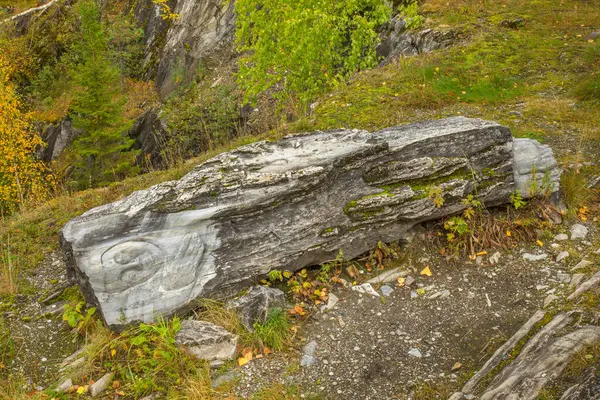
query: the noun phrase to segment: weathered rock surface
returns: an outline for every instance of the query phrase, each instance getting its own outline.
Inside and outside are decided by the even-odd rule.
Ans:
[[[215,360],[228,360],[234,358],[238,337],[222,328],[209,322],[193,320],[183,320],[181,323],[181,329],[176,335],[176,343],[181,346],[187,348],[190,353],[201,359],[210,361]]]
[[[533,183],[535,182],[534,191],[538,194],[544,194],[544,192],[556,193],[561,172],[550,148],[532,139],[522,138],[515,138],[514,141],[514,170],[516,187],[522,195],[530,195],[532,190]]]
[[[95,397],[97,396],[106,390],[114,375],[115,374],[111,372],[106,374],[101,378],[89,387],[91,397]]]
[[[600,377],[593,367],[585,371],[582,375],[581,383],[574,385],[565,391],[559,400],[600,400]]]
[[[234,2],[224,2],[220,0],[207,0],[203,1],[185,0],[175,0],[169,2],[172,12],[180,16],[172,21],[166,21],[162,18],[160,7],[150,0],[143,0],[138,3],[134,13],[139,24],[145,30],[146,58],[145,62],[150,76],[154,78],[162,98],[166,98],[175,88],[177,84],[186,84],[196,77],[200,63],[206,63],[205,58],[222,49],[231,47],[235,31],[235,23]]]
[[[265,323],[268,317],[269,310],[273,308],[285,308],[285,295],[281,290],[264,286],[253,286],[249,292],[241,296],[226,303],[226,308],[235,310],[239,317],[241,322],[249,331],[254,332],[254,323]]]
[[[597,342],[600,338],[600,328],[596,326],[581,326],[576,329],[572,329],[573,317],[563,312],[558,314],[526,342],[516,358],[501,370],[479,397],[473,395],[482,379],[487,376],[506,358],[507,354],[515,349],[519,342],[529,334],[536,324],[540,323],[545,315],[543,311],[537,311],[523,326],[517,333],[495,352],[482,368],[465,385],[461,391],[454,394],[450,399],[455,400],[473,398],[484,400],[532,400],[537,398],[543,388],[561,375],[564,369],[572,358],[585,347]],[[563,399],[586,399],[589,397],[569,397],[568,392],[575,394],[586,391],[596,383],[593,379],[584,379],[582,383],[571,388],[565,392]]]
[[[60,155],[66,147],[70,145],[73,141],[81,132],[81,130],[75,129],[72,124],[71,120],[66,119],[57,124],[46,126],[41,133],[41,136],[46,144],[42,151],[41,157],[44,161],[49,163]]]
[[[406,29],[406,20],[396,17],[383,26],[380,32],[381,43],[377,46],[377,55],[384,58],[382,65],[388,64],[401,56],[413,56],[449,47],[457,41],[458,37],[457,33],[452,31],[444,31],[429,29],[423,30],[419,32],[411,32]]]
[[[137,320],[152,321],[157,314],[168,315],[185,308],[195,297],[232,294],[273,269],[294,270],[334,258],[341,248],[349,259],[365,252],[381,241],[387,242],[399,239],[415,224],[460,212],[466,207],[460,200],[472,193],[488,206],[506,203],[515,188],[512,138],[509,129],[492,122],[458,117],[385,129],[376,133],[353,130],[344,130],[291,136],[277,142],[257,142],[217,156],[202,164],[178,181],[166,182],[133,194],[123,200],[94,209],[69,222],[61,231],[61,242],[70,264],[70,272],[78,281],[89,303],[96,304],[109,326]],[[439,209],[429,196],[433,189],[445,202]],[[540,159],[547,159],[546,147],[540,147]]]
[[[555,318],[531,339],[527,343],[515,360],[500,372],[481,396],[479,400],[489,400],[512,399],[533,400],[537,398],[541,389],[548,383],[560,376],[563,370],[571,359],[582,349],[594,343],[600,339],[600,328],[596,326],[585,326],[574,331],[561,336],[559,332],[571,322],[571,318],[564,314],[558,314]]]

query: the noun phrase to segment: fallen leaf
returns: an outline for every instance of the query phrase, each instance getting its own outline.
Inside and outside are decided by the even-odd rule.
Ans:
[[[116,351],[117,350],[113,349],[111,351],[111,357],[114,357],[116,355]]]
[[[120,387],[120,381],[116,380],[114,381],[113,381],[112,385],[113,389],[116,389]]]
[[[544,244],[541,240],[537,239],[539,240],[536,240],[536,242],[539,246],[543,246]]]
[[[462,368],[462,364],[460,362],[456,362],[453,366],[451,370],[451,371],[455,371],[461,368]]]
[[[511,231],[510,230],[506,230],[506,235],[507,237],[511,237]]]
[[[476,259],[476,255],[475,254],[471,254],[470,256],[469,254],[469,258],[470,260],[474,260]]]
[[[120,391],[116,391],[115,393],[120,396],[125,396],[125,394],[122,390]]]
[[[427,266],[419,273],[422,275],[424,275],[430,277],[432,276],[432,273],[429,266]]]
[[[406,278],[400,277],[396,280],[398,281],[398,285],[399,287],[403,287],[405,284],[405,279]]]
[[[475,255],[480,256],[487,255],[487,251],[482,251],[480,252],[479,252]]]
[[[440,255],[445,256],[446,254],[446,248],[441,248],[440,251]]]
[[[249,362],[245,357],[242,357],[238,358],[237,362],[240,367],[241,367],[245,365]]]
[[[242,356],[248,360],[249,361],[251,361],[253,359],[253,355],[252,348],[245,348],[242,352]]]
[[[352,278],[354,278],[358,277],[359,273],[358,269],[353,265],[350,266],[346,268],[346,273]]]
[[[83,394],[87,393],[88,389],[89,386],[87,385],[83,386],[79,386],[77,389],[77,394]]]
[[[271,354],[273,353],[271,349],[269,347],[265,346],[263,348],[263,354],[266,355]]]
[[[417,288],[419,289],[416,289],[416,293],[420,295],[424,295],[425,293],[425,289],[421,288]]]
[[[265,356],[262,354],[258,354],[254,357],[257,359],[263,358]]]

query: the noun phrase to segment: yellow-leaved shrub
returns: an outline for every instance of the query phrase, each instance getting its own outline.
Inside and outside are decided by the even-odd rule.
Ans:
[[[22,208],[26,203],[43,201],[47,198],[54,184],[54,179],[43,162],[37,158],[36,151],[43,143],[39,135],[31,126],[29,114],[22,111],[21,104],[14,87],[10,79],[13,69],[4,57],[0,54],[0,216],[4,216]]]

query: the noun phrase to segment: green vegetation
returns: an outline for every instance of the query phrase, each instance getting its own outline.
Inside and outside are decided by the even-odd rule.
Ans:
[[[81,17],[81,26],[82,36],[77,49],[81,59],[75,70],[74,81],[77,88],[71,108],[74,126],[84,131],[74,142],[73,149],[76,153],[76,159],[70,177],[74,182],[75,188],[80,189],[97,186],[102,186],[108,183],[137,173],[139,168],[135,166],[135,159],[139,151],[130,150],[135,140],[125,136],[132,123],[123,119],[123,107],[126,101],[121,92],[119,82],[120,74],[109,58],[107,32],[101,22],[100,9],[94,0],[83,0],[78,3],[79,12]]]
[[[258,323],[254,325],[255,332],[254,333],[256,340],[261,346],[261,347],[266,346],[274,350],[278,351],[283,349],[285,344],[289,341],[291,335],[290,328],[291,326],[287,318],[285,311],[279,308],[272,308],[269,312],[267,319],[263,325]]]
[[[279,0],[265,0],[259,7],[251,0],[236,1],[237,20],[236,39],[238,51],[244,52],[239,64],[240,69],[236,79],[245,92],[245,98],[252,100],[268,90],[275,90],[274,97],[285,98],[291,95],[299,97],[304,106],[316,95],[343,82],[357,71],[373,67],[378,62],[374,49],[378,39],[376,28],[388,20],[392,11],[384,0],[357,0],[338,2]]]

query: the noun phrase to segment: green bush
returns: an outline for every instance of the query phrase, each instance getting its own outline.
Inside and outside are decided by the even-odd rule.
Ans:
[[[251,0],[237,0],[236,4],[237,18],[236,40],[237,48],[243,55],[240,60],[237,82],[244,89],[246,100],[254,100],[260,94],[268,90],[277,89],[276,96],[283,97],[293,94],[306,103],[316,95],[342,82],[357,71],[373,67],[378,62],[374,47],[378,40],[377,27],[388,20],[391,14],[391,9],[385,0],[322,1],[318,0],[263,0],[258,2]]]
[[[177,165],[183,160],[226,143],[238,134],[240,129],[239,120],[238,98],[232,87],[225,85],[212,86],[206,80],[199,83],[195,83],[185,92],[172,97],[163,108],[163,117],[167,124],[167,130],[158,139],[160,147],[161,156],[166,165],[171,166]]]

